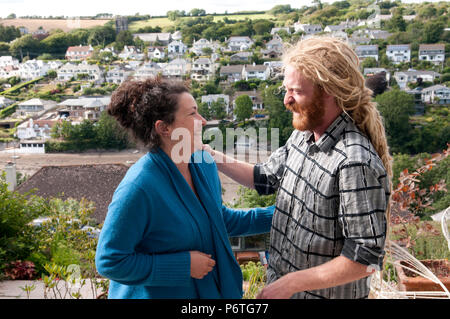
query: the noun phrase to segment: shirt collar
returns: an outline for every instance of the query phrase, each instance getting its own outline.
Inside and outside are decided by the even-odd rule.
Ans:
[[[347,125],[349,121],[352,121],[346,113],[342,112],[325,131],[317,142],[314,142],[313,133],[309,131],[306,131],[304,137],[306,142],[316,145],[320,150],[324,152],[328,152],[337,142],[340,136]]]

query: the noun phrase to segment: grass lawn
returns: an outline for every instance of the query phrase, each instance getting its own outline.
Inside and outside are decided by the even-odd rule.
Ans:
[[[158,26],[162,28],[172,26],[174,25],[174,21],[171,21],[167,18],[153,18],[143,21],[137,21],[130,23],[129,28],[130,32],[136,32],[139,28],[148,27],[154,27]],[[220,15],[214,16],[214,22],[222,21],[226,17],[231,20],[244,20],[248,18],[252,20],[261,19],[275,19],[275,15],[264,13],[266,14],[253,14],[231,15]],[[180,19],[187,19],[190,17],[184,17]]]

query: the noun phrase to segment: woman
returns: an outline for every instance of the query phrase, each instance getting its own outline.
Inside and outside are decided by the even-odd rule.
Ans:
[[[241,236],[269,232],[274,207],[253,209],[248,211],[232,210],[222,205],[221,186],[215,163],[207,152],[201,152],[201,128],[206,122],[198,112],[196,102],[183,84],[155,77],[142,81],[125,81],[112,95],[108,113],[117,119],[120,124],[131,131],[135,137],[149,147],[150,151],[131,167],[115,191],[99,240],[96,255],[96,265],[99,273],[110,279],[109,298],[242,298],[242,274],[231,249],[228,236]]]

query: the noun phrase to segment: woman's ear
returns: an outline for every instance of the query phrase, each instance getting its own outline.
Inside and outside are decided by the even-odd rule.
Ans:
[[[159,135],[163,137],[170,137],[170,131],[169,126],[165,122],[161,120],[157,120],[155,124],[155,129],[158,134]]]

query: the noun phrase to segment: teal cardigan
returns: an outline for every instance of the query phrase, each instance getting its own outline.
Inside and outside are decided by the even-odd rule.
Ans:
[[[199,198],[194,193],[171,159],[160,149],[153,153],[149,152],[131,167],[115,191],[99,239],[96,254],[96,270],[103,276],[110,279],[109,298],[124,299],[181,298],[187,299],[202,298],[242,298],[242,274],[230,246],[229,236],[243,236],[269,232],[274,206],[247,210],[233,210],[222,205],[222,191],[216,165],[209,153],[200,151],[193,154],[189,167]],[[216,263],[212,271],[202,279],[195,279],[190,276],[190,250],[196,250],[211,254]]]

